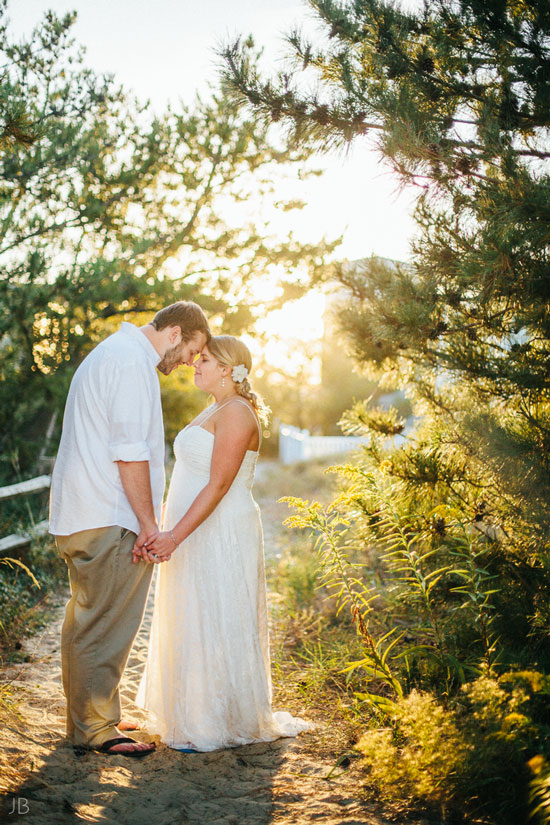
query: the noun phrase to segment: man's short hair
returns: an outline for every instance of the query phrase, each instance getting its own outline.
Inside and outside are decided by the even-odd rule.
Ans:
[[[183,341],[187,342],[193,337],[195,333],[200,332],[205,335],[207,344],[211,337],[211,334],[206,317],[203,311],[199,305],[190,301],[178,301],[158,311],[150,323],[159,331],[173,325],[180,327]]]

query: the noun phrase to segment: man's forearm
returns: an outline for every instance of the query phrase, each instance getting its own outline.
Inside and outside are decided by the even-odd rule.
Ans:
[[[148,461],[129,462],[117,461],[122,484],[129,502],[139,522],[142,529],[156,528],[157,524],[152,499],[149,463]]]

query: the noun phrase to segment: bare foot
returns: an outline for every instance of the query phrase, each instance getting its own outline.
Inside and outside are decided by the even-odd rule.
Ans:
[[[127,731],[140,730],[140,724],[135,720],[131,718],[121,719],[121,720],[116,727],[122,732]]]

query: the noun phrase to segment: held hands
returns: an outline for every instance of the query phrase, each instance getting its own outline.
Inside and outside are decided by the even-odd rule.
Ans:
[[[169,560],[177,545],[170,530],[163,532],[158,532],[150,538],[146,539],[144,546],[147,554],[148,560],[158,563]]]
[[[155,524],[145,526],[141,526],[140,532],[136,539],[132,551],[133,563],[137,563],[141,560],[148,562],[155,562],[157,559],[151,558],[147,548],[150,541],[159,534],[158,526]]]

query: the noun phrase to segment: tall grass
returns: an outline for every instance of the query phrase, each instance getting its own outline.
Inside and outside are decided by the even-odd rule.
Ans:
[[[49,597],[67,584],[66,566],[57,552],[52,537],[35,538],[25,554],[25,561],[14,558],[5,558],[0,565],[0,662],[9,659],[16,659],[21,655],[21,639],[43,625],[44,613]]]

